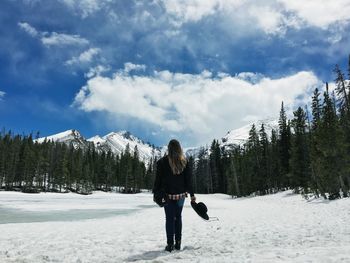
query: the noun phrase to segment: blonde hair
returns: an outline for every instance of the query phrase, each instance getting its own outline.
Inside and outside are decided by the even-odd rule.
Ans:
[[[184,169],[187,163],[187,160],[184,154],[180,144],[177,140],[173,139],[169,142],[168,147],[168,158],[171,169],[174,175],[175,174],[180,174]]]

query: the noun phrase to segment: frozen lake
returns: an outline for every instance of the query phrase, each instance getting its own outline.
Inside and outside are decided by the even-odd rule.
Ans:
[[[88,196],[72,194],[73,193],[63,194],[52,193],[30,194],[26,194],[9,192],[5,194],[0,195],[0,224],[15,223],[50,222],[51,221],[74,221],[90,219],[95,219],[111,217],[134,212],[138,210],[153,207],[153,204],[141,204],[129,202],[128,198],[131,195],[126,195],[97,193]]]
[[[287,191],[278,194],[259,197],[234,199],[222,194],[206,195],[197,195],[197,200],[205,202],[208,207],[208,216],[218,216],[219,221],[206,222],[198,217],[187,200],[183,212],[183,250],[172,253],[165,252],[164,211],[153,203],[150,192],[131,195],[98,192],[88,196],[73,194],[58,194],[54,193],[26,194],[14,192],[0,192],[0,262],[152,262],[292,262],[350,262],[350,198],[328,202],[320,199],[307,201],[300,196]]]
[[[116,210],[102,209],[81,209],[77,210],[57,211],[46,211],[48,212],[40,211],[29,211],[17,209],[7,208],[0,208],[0,224],[15,223],[25,223],[38,222],[61,221],[72,221],[88,219],[106,218],[107,217],[117,216],[117,215],[130,213],[136,210],[132,209],[120,209]]]

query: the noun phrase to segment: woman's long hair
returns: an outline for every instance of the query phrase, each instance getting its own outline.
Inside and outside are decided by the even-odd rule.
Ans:
[[[183,151],[180,144],[177,140],[173,139],[169,142],[168,147],[168,158],[171,169],[174,175],[175,174],[180,174],[184,169],[187,163],[186,157],[184,156]]]

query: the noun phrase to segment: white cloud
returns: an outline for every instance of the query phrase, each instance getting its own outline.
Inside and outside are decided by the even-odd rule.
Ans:
[[[247,72],[242,72],[238,74],[237,73],[236,78],[246,81],[250,83],[255,84],[261,81],[264,77],[264,75],[259,73]]]
[[[265,32],[269,34],[282,33],[283,33],[285,29],[284,20],[285,19],[281,12],[279,12],[275,9],[273,7],[265,6],[252,6],[248,9],[249,17],[252,19],[256,21],[258,26]]]
[[[98,48],[91,48],[81,53],[78,57],[74,57],[66,62],[67,65],[79,64],[84,63],[88,63],[92,61],[95,56],[99,54],[101,50]]]
[[[101,65],[98,65],[94,67],[89,69],[88,73],[85,74],[86,79],[87,78],[91,78],[97,76],[99,76],[101,73],[106,72],[110,70],[110,67]]]
[[[83,38],[78,35],[73,35],[61,33],[52,32],[52,33],[45,34],[41,39],[42,43],[47,46],[52,46],[57,45],[55,46],[68,45],[85,45],[90,43],[87,39]]]
[[[144,65],[135,64],[128,62],[124,64],[124,70],[127,74],[128,73],[132,71],[144,71],[146,68],[146,66]]]
[[[111,0],[61,0],[61,2],[62,2],[71,9],[81,14],[82,18],[85,18],[90,15],[103,8],[109,2],[111,2]]]
[[[163,3],[165,7],[167,12],[177,18],[179,22],[200,21],[203,17],[215,14],[217,10],[220,10],[224,6],[226,1],[216,0],[164,0]],[[230,3],[234,5],[240,5],[239,1],[231,1]]]
[[[334,0],[330,1],[314,0],[306,0],[308,1],[300,0],[292,0],[294,1],[286,0],[277,0],[285,6],[286,11],[292,11],[296,13],[299,18],[305,21],[310,25],[323,28],[326,28],[332,24],[338,22],[348,22],[350,18],[349,14],[350,12],[350,0]]]
[[[239,127],[246,124],[246,116],[263,119],[267,116],[277,116],[282,100],[292,108],[299,103],[305,105],[306,101],[297,101],[298,95],[308,92],[321,83],[312,72],[300,72],[296,74],[278,79],[273,79],[259,76],[257,83],[253,84],[236,76],[225,74],[215,77],[208,71],[196,75],[176,73],[165,71],[155,72],[153,76],[132,75],[125,71],[119,71],[112,78],[96,76],[88,80],[87,84],[82,88],[76,96],[73,105],[86,112],[97,111],[104,111],[116,116],[125,116],[135,118],[148,123],[159,126],[163,131],[193,134],[194,143],[202,143],[215,138],[221,137],[228,130]],[[304,95],[299,98],[305,99]]]
[[[37,30],[29,24],[25,22],[20,22],[19,21],[18,26],[25,31],[30,35],[34,37],[35,37],[39,34]]]
[[[188,0],[184,1],[170,0],[164,0],[163,3],[167,12],[173,20],[174,25],[180,27],[183,23],[192,22],[197,22],[206,17],[213,15],[219,15],[232,30],[249,27],[257,28],[268,34],[275,34],[284,33],[285,31],[286,24],[291,25],[290,18],[284,15],[280,7],[282,5],[277,5],[275,1],[264,1],[264,4],[260,1],[234,0]]]
[[[79,35],[74,35],[62,33],[52,32],[43,32],[39,31],[29,24],[30,23],[25,22],[21,22],[17,25],[26,32],[33,37],[38,38],[40,39],[42,43],[46,46],[52,46],[57,45],[55,46],[68,45],[86,45],[90,43],[87,39],[83,38]]]
[[[331,25],[335,23],[348,23],[350,18],[349,14],[350,10],[350,0],[344,0],[325,1],[319,0],[296,0],[292,1],[288,0],[275,0],[261,1],[255,0],[251,1],[245,0],[161,0],[168,14],[176,27],[180,27],[183,23],[192,22],[197,22],[204,18],[214,15],[224,16],[226,21],[230,24],[233,30],[236,26],[248,25],[258,28],[268,34],[283,34],[287,28],[293,28],[300,29],[303,24],[327,29]]]

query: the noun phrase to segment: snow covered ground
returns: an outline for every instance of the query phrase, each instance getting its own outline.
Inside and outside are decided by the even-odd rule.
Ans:
[[[220,221],[207,222],[199,218],[191,208],[187,199],[183,213],[183,250],[172,253],[165,252],[164,211],[153,204],[151,193],[144,193],[129,195],[97,192],[89,196],[82,196],[74,194],[57,194],[53,193],[29,194],[10,192],[0,192],[0,262],[350,262],[350,198],[328,202],[320,200],[307,201],[288,191],[273,195],[251,198],[232,199],[225,195],[197,195],[197,200],[207,203],[209,216],[218,216]]]

